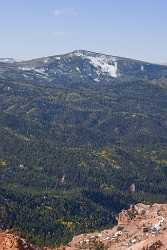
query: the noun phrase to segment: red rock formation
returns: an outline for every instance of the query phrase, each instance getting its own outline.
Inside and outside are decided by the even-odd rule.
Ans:
[[[38,250],[38,249],[34,247],[23,239],[18,236],[15,235],[10,233],[5,232],[1,232],[0,235],[0,250]]]
[[[111,229],[98,232],[90,234],[86,234],[75,236],[71,242],[65,248],[65,250],[77,250],[81,249],[92,250],[96,249],[121,250],[167,250],[167,204],[165,205],[155,204],[151,206],[142,204],[138,204],[134,206],[131,206],[129,210],[124,210],[119,214],[118,219],[118,225]]]

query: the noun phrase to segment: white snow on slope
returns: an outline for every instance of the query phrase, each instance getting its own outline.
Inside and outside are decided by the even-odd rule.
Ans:
[[[19,67],[20,70],[27,71],[34,71],[40,74],[46,74],[45,69],[44,68],[40,68],[28,67]]]
[[[93,75],[95,77],[94,81],[98,82],[104,75],[104,74],[110,77],[117,78],[118,76],[118,66],[117,57],[99,54],[86,51],[75,51],[68,55],[71,57],[75,55],[81,57],[82,59],[86,59],[89,64],[93,66],[93,72],[88,74],[92,79]],[[48,73],[46,67],[37,68],[26,65],[27,66],[19,67],[20,70],[27,71],[33,71],[38,74],[42,76],[40,77],[48,77]],[[76,71],[80,72],[83,70],[78,67],[75,67]],[[48,62],[48,58],[45,58],[44,63],[46,63]],[[58,57],[54,57],[58,60],[61,59]]]
[[[14,63],[16,61],[14,59],[10,58],[0,58],[0,62],[7,63]]]
[[[87,53],[81,50],[77,50],[79,51],[74,51],[75,55],[78,56],[79,56],[85,59],[88,59],[92,65],[96,68],[97,68],[97,74],[100,75],[101,73],[105,73],[114,78],[118,77],[118,65],[116,59],[117,58],[112,56],[98,55],[100,54],[91,55],[91,53]]]
[[[28,71],[34,70],[36,68],[30,67],[19,67],[19,70]]]
[[[116,78],[118,76],[117,73],[118,69],[116,60],[115,59],[115,58],[110,59],[106,58],[108,57],[102,56],[93,57],[91,56],[86,57],[88,58],[93,66],[97,68],[98,71],[97,71],[99,75],[102,71],[102,73],[106,73],[110,75],[112,77]]]
[[[34,71],[40,74],[44,74],[45,76],[46,73],[44,68],[38,68],[34,69]]]
[[[46,69],[45,68],[41,68],[27,67],[19,67],[19,70],[26,71],[32,71],[38,74],[39,74],[39,76],[43,78],[47,78],[48,77],[48,73],[46,73]],[[24,73],[24,78],[26,76],[26,79],[27,77]]]

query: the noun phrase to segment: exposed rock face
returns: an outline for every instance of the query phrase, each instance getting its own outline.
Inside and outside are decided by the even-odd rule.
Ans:
[[[34,247],[26,241],[18,236],[8,233],[2,232],[0,234],[0,250],[40,250]]]
[[[90,234],[80,235],[73,238],[72,242],[67,245],[64,250],[76,250],[81,249],[94,250],[98,249],[119,250],[167,250],[167,204],[162,205],[158,204],[150,205],[138,204],[130,207],[128,210],[124,210],[119,214],[118,218],[118,225],[112,229],[94,233]]]
[[[84,234],[76,236],[73,239],[67,246],[60,247],[59,250],[113,250],[167,250],[167,204],[158,204],[150,205],[138,204],[130,207],[128,210],[124,210],[119,214],[118,218],[118,225],[111,229],[93,233],[89,234]],[[34,247],[23,239],[15,235],[9,233],[1,232],[0,235],[0,250],[52,250],[48,248],[41,249]]]

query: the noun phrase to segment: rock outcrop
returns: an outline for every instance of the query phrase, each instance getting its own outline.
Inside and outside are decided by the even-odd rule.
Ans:
[[[119,224],[112,229],[111,229],[89,234],[84,234],[74,237],[72,241],[63,249],[68,250],[77,250],[81,249],[94,250],[98,249],[113,250],[167,250],[167,204],[158,204],[150,205],[139,204],[132,206],[127,210],[123,210],[119,215],[117,219]]]
[[[167,204],[163,204],[145,205],[141,203],[130,207],[130,209],[122,211],[117,218],[118,222],[117,226],[110,229],[99,232],[92,233],[79,235],[74,237],[72,241],[66,246],[61,247],[56,250],[108,250],[167,250]],[[0,250],[52,250],[48,248],[42,249],[35,247],[30,244],[25,240],[11,233],[5,232],[0,232]]]
[[[34,247],[25,240],[22,238],[11,233],[5,232],[0,232],[0,250],[39,250],[39,249]]]

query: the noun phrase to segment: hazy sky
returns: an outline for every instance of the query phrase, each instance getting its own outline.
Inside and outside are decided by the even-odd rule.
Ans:
[[[17,59],[30,58],[58,54],[71,51],[75,49],[83,49],[127,57],[135,58],[155,62],[167,62],[167,0],[0,0],[0,57],[13,57]]]

